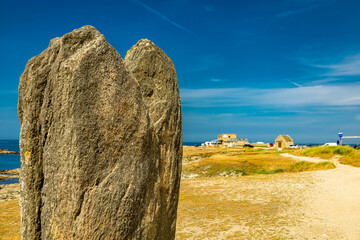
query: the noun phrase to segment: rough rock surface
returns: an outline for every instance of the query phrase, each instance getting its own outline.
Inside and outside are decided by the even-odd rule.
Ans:
[[[160,213],[161,231],[163,235],[170,236],[175,234],[176,226],[176,218],[181,172],[182,146],[182,129],[182,125],[180,105],[180,98],[175,68],[170,58],[159,48],[148,39],[141,40],[128,51],[124,61],[126,66],[139,82],[144,99],[149,110],[150,122],[155,131],[155,137],[158,138],[160,150],[160,164],[159,162],[161,180],[160,191],[161,198]]]
[[[163,221],[164,206],[171,206],[171,215],[176,217],[176,210],[180,167],[179,158],[169,158],[169,163],[164,163],[161,151],[163,145],[162,132],[172,132],[172,128],[178,129],[181,139],[181,121],[167,124],[161,131],[155,132],[152,115],[149,118],[148,104],[142,95],[138,81],[127,70],[119,54],[93,26],[85,26],[59,38],[51,40],[49,47],[43,52],[29,61],[20,79],[18,113],[21,125],[20,141],[21,159],[20,201],[21,209],[21,229],[22,239],[171,239],[175,237],[171,230],[164,232],[164,224],[174,228],[175,218],[167,223]],[[168,151],[175,151],[174,156],[180,157],[181,144],[176,136],[173,141],[179,145],[167,147]],[[165,108],[159,108],[159,115],[172,119],[166,115],[174,112]],[[165,183],[164,176],[173,177]]]

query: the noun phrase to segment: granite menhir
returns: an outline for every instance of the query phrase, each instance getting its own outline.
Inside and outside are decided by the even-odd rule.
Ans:
[[[21,125],[20,141],[21,159],[21,195],[20,199],[21,213],[21,231],[22,239],[174,239],[175,235],[177,203],[178,203],[182,153],[182,133],[180,100],[175,69],[171,61],[165,53],[148,40],[141,40],[130,50],[125,63],[119,54],[93,26],[85,26],[59,38],[52,39],[48,48],[39,55],[29,60],[20,79],[18,113]]]

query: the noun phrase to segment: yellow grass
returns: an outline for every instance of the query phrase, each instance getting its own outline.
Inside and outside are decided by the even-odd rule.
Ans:
[[[333,164],[329,162],[322,163],[304,162],[299,162],[289,158],[283,157],[273,150],[254,149],[234,148],[224,149],[220,151],[215,149],[208,150],[207,155],[204,155],[206,149],[199,148],[198,154],[196,154],[196,149],[191,149],[186,156],[191,156],[191,158],[198,160],[193,162],[191,161],[183,166],[183,171],[184,175],[188,175],[195,174],[200,177],[231,176],[261,174],[271,174],[283,172],[297,172],[319,170],[335,168]]]
[[[292,207],[297,208],[297,203],[292,202],[289,198],[289,193],[294,194],[299,194],[298,202],[302,202],[301,189],[303,178],[296,176],[293,179],[292,174],[266,176],[262,175],[251,176],[244,178],[205,178],[187,179],[181,181],[179,205],[178,208],[176,240],[185,239],[285,239],[284,236],[287,236],[286,228],[295,224],[299,220],[297,216],[291,217],[284,215],[284,211]],[[291,189],[287,186],[299,186]]]
[[[325,159],[329,159],[337,155],[340,155],[341,157],[339,160],[340,163],[360,167],[360,150],[356,150],[348,146],[318,146],[316,147],[309,148],[294,150],[290,149],[286,151],[289,152],[289,153],[300,156],[315,157],[319,157]]]
[[[16,240],[20,239],[20,216],[19,201],[17,200],[9,200],[11,201],[6,201],[0,202],[0,239],[5,240]]]
[[[178,215],[178,228],[177,239],[186,239],[192,236],[200,229],[208,229],[212,231],[201,232],[201,238],[215,238],[219,232],[227,232],[229,239],[240,236],[245,237],[234,227],[238,224],[243,223],[249,226],[260,226],[269,224],[278,225],[278,221],[284,221],[280,217],[276,217],[282,207],[288,204],[283,197],[276,195],[269,195],[269,201],[263,204],[236,199],[239,195],[245,196],[253,193],[253,191],[243,192],[245,190],[240,188],[232,193],[235,195],[224,198],[224,193],[230,194],[233,188],[231,186],[222,193],[219,191],[230,181],[237,187],[237,181],[244,178],[227,178],[226,182],[222,182],[222,178],[210,178],[215,180],[218,179],[221,183],[209,186],[199,190],[199,183],[206,181],[207,185],[209,178],[197,178],[199,179],[182,180],[181,185]],[[198,158],[198,162],[190,162],[183,166],[183,172],[196,173],[200,176],[219,176],[219,174],[232,175],[258,175],[246,177],[246,183],[251,180],[257,182],[261,187],[269,181],[276,180],[256,174],[269,174],[281,172],[293,172],[326,169],[335,167],[329,163],[320,163],[296,162],[291,159],[280,156],[277,151],[271,150],[236,148],[218,148],[184,147],[184,158],[191,157]],[[20,239],[20,212],[18,200],[0,202],[0,239]],[[250,232],[253,236],[266,232],[263,228],[261,232]],[[278,239],[276,233],[268,233],[274,237],[269,239]],[[255,199],[260,199],[263,195],[260,191]],[[265,216],[265,220],[258,219],[259,215]],[[181,229],[188,229],[182,232]],[[194,227],[189,228],[189,224]]]
[[[355,150],[355,151],[339,159],[340,163],[345,164],[351,165],[356,167],[360,167],[360,150]]]

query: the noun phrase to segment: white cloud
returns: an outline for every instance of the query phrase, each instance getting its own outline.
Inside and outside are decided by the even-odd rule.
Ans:
[[[330,77],[328,78],[320,79],[311,81],[310,83],[309,81],[309,84],[314,85],[319,85],[329,83],[331,83],[344,80],[343,78],[338,78]]]
[[[180,89],[181,95],[183,106],[204,107],[214,107],[237,106],[271,106],[275,107],[310,106],[353,106],[360,105],[360,84],[358,84],[331,86],[318,86],[291,88],[258,89],[248,88],[229,88],[207,89]]]
[[[303,86],[297,83],[290,80],[286,80],[289,82],[294,85],[298,87],[303,87]]]
[[[275,18],[282,18],[287,17],[293,15],[297,15],[311,10],[313,8],[308,7],[308,8],[297,9],[289,10],[284,11],[276,15],[275,14]]]
[[[213,78],[211,79],[210,80],[210,81],[215,82],[222,82],[225,80],[217,78]]]
[[[322,64],[314,65],[310,65],[314,67],[328,69],[329,71],[322,75],[329,76],[360,76],[360,54],[355,54],[357,55],[348,56],[344,58],[344,60],[340,63],[336,64],[320,65]]]

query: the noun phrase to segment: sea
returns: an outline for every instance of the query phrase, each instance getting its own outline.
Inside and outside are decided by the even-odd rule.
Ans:
[[[20,168],[20,155],[18,154],[0,154],[0,170],[6,170]],[[0,140],[0,148],[2,149],[6,149],[10,151],[20,152],[19,151],[19,141],[17,140]]]
[[[18,154],[0,154],[0,171],[3,170],[8,170],[13,169],[20,168],[20,155]],[[19,141],[17,140],[0,140],[0,148],[2,149],[6,149],[10,151],[20,152],[19,151]],[[0,181],[0,184],[9,184],[18,183],[20,179],[16,178],[11,178],[3,181]]]
[[[20,155],[18,154],[0,154],[0,171],[2,170],[6,170],[20,168]],[[19,141],[17,140],[0,140],[0,148],[4,149],[8,149],[10,151],[14,151],[19,152]],[[183,142],[183,146],[202,146],[200,145],[204,142]],[[9,184],[18,182],[18,179],[7,179],[7,180],[0,182],[0,184]],[[321,144],[311,143],[313,144],[299,144],[301,145],[314,146],[319,145],[323,145]],[[350,146],[354,146],[356,144],[349,144]]]

